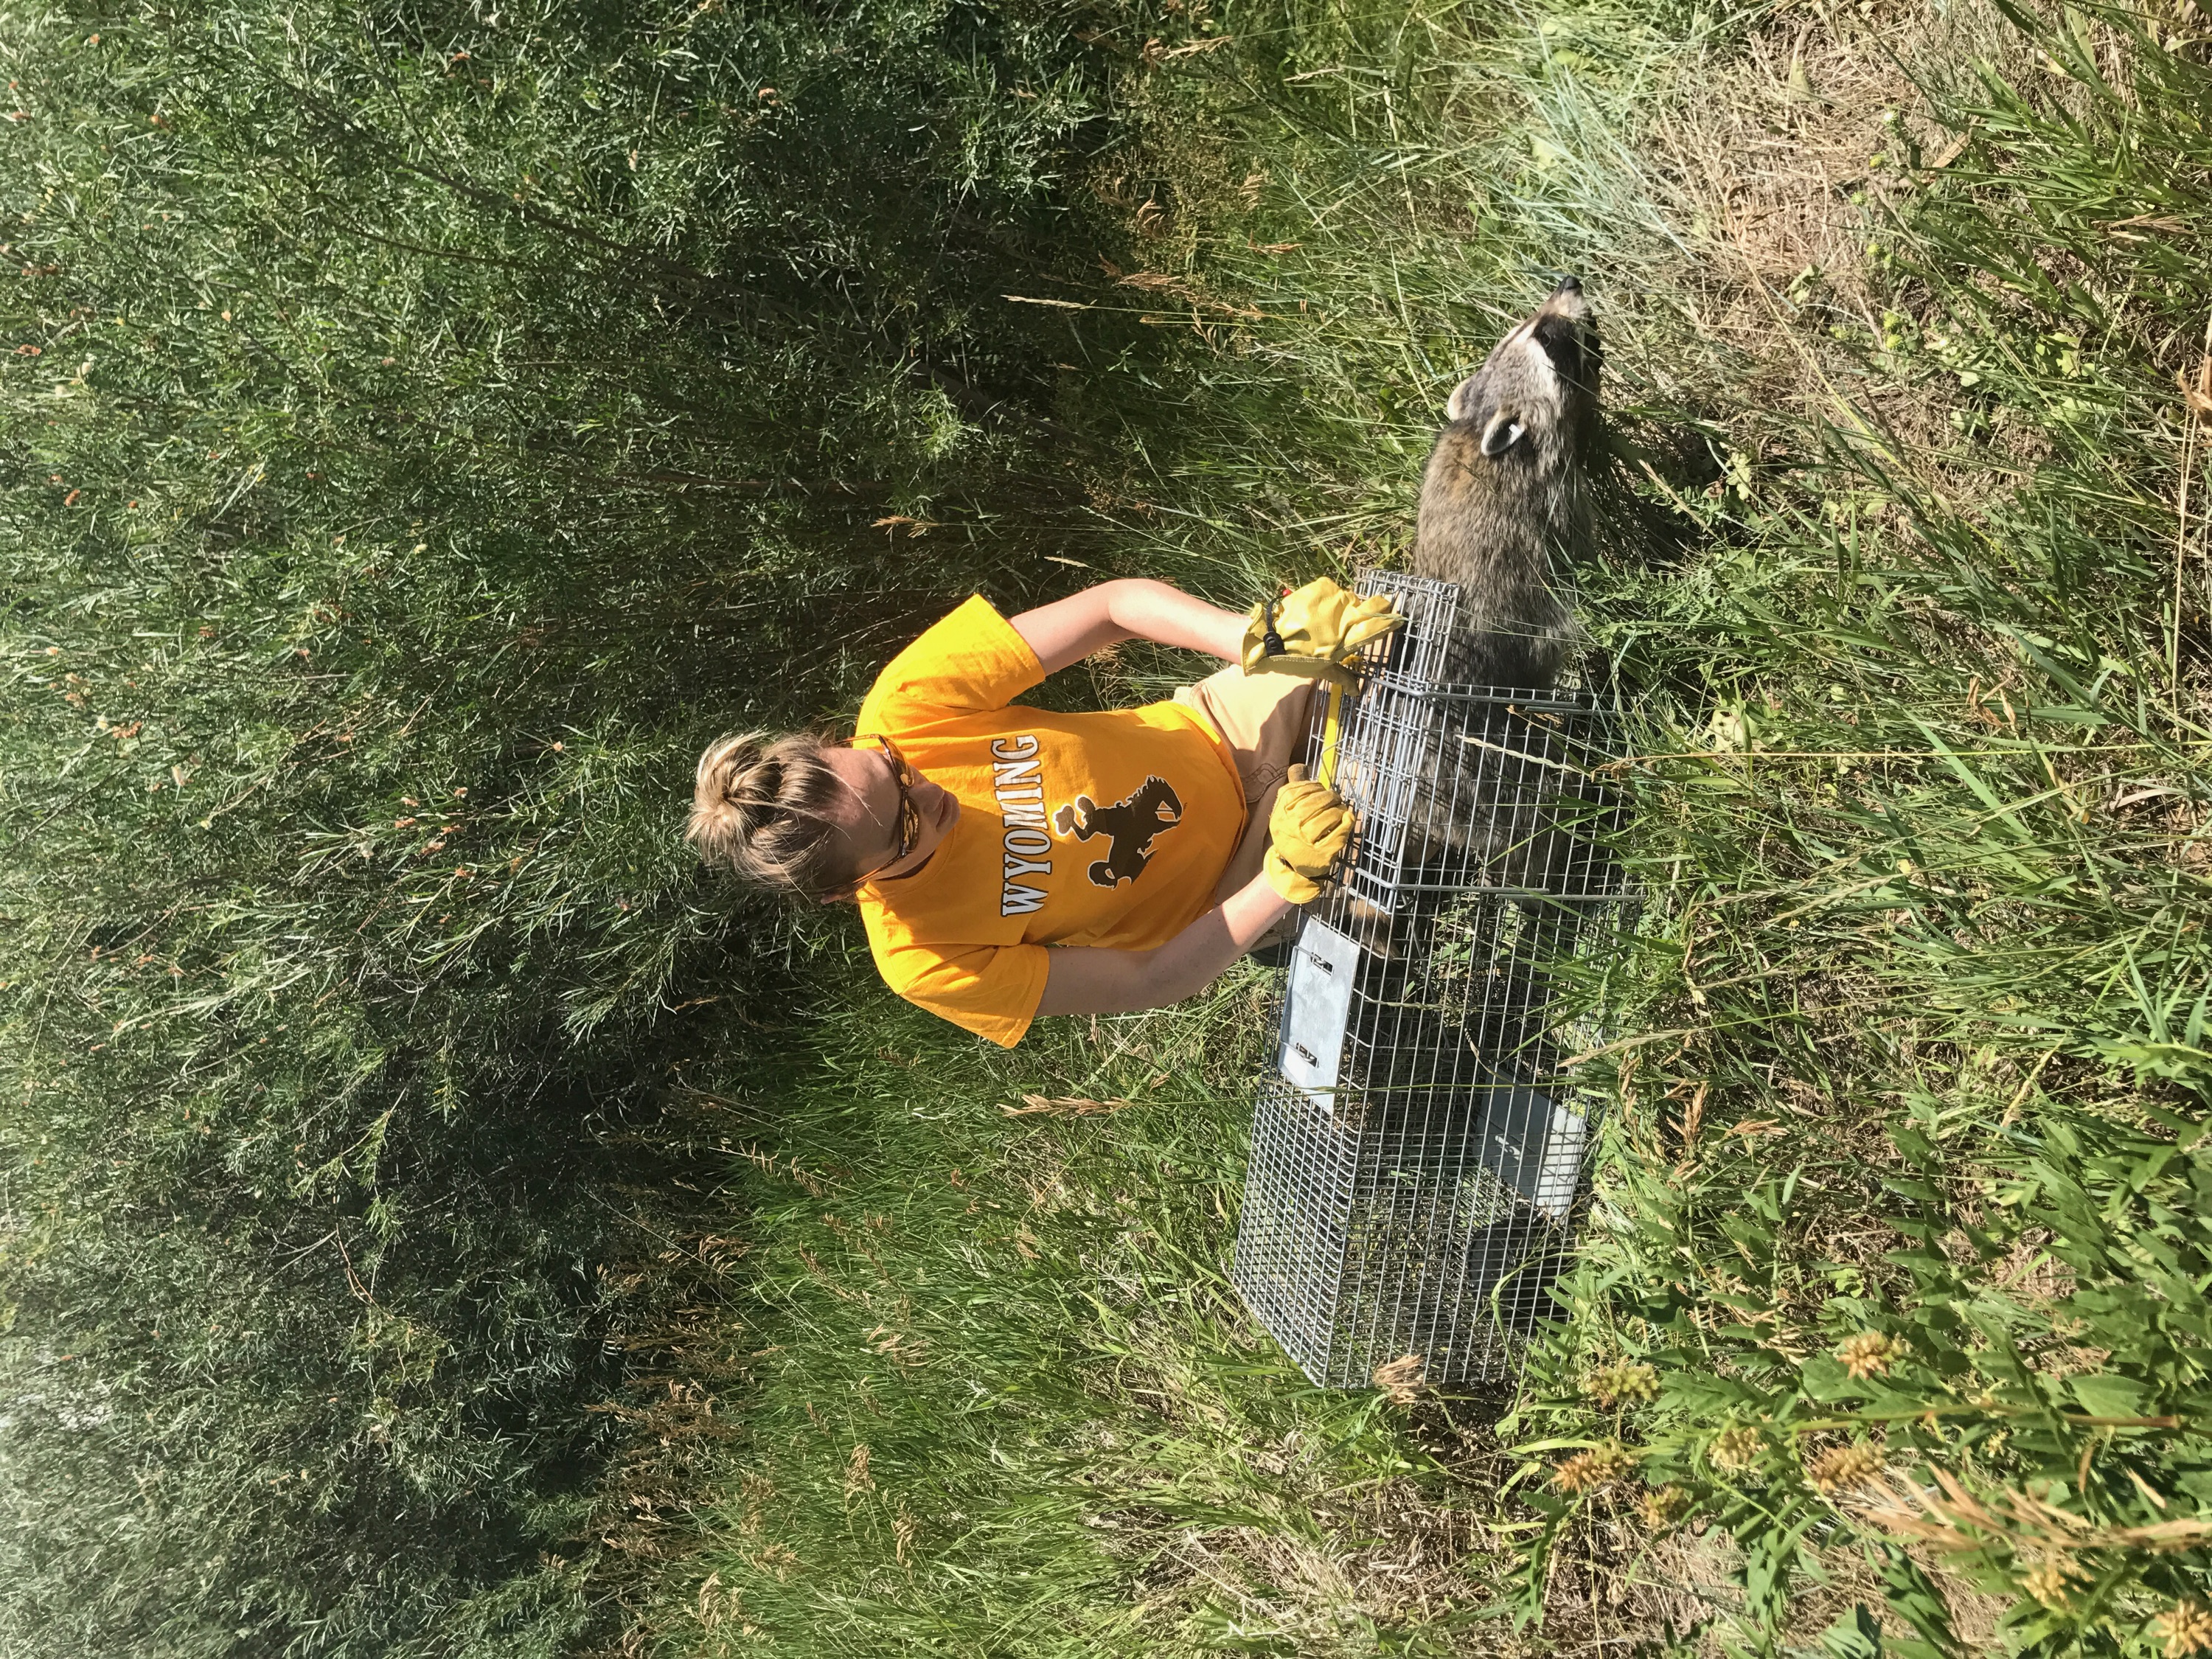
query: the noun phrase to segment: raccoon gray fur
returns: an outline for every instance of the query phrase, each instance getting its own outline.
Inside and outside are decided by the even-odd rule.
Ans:
[[[1447,678],[1456,683],[1540,689],[1553,684],[1582,637],[1571,612],[1553,586],[1554,568],[1587,556],[1595,531],[1589,468],[1599,435],[1599,385],[1602,360],[1596,325],[1577,279],[1570,276],[1454,391],[1423,482],[1412,572],[1459,585],[1462,610],[1448,659]]]
[[[1601,357],[1596,326],[1577,280],[1569,277],[1453,392],[1424,483],[1413,572],[1457,584],[1462,597],[1446,646],[1443,678],[1448,683],[1540,692],[1555,683],[1583,636],[1552,580],[1555,564],[1585,556],[1595,531],[1589,471],[1598,437]],[[1390,770],[1419,779],[1403,804],[1408,834],[1401,866],[1420,885],[1423,870],[1457,881],[1544,894],[1559,891],[1562,882],[1589,879],[1588,841],[1572,824],[1592,817],[1593,802],[1568,799],[1589,792],[1587,750],[1571,720],[1500,702],[1434,702],[1380,687],[1370,715],[1407,734],[1387,759]]]

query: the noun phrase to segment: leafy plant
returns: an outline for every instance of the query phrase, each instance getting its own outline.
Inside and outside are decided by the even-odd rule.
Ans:
[[[2068,84],[2027,92],[1986,66],[1978,88],[1932,88],[1930,110],[1957,154],[1902,193],[1875,242],[1894,323],[1862,339],[1875,378],[1959,393],[1972,449],[1904,443],[1865,405],[1805,480],[1730,507],[1759,578],[1669,641],[1664,659],[1728,710],[1728,742],[1702,741],[1694,707],[1654,723],[1637,766],[1652,909],[1625,1041],[1595,1062],[1616,1102],[1613,1146],[1576,1307],[1518,1419],[1553,1440],[1594,1421],[1589,1379],[1633,1363],[1661,1379],[1656,1401],[1607,1416],[1641,1476],[1574,1492],[1530,1490],[1548,1525],[1528,1564],[1524,1610],[1537,1612],[1546,1561],[1659,1490],[1742,1548],[1741,1639],[1771,1647],[1806,1580],[1856,1553],[1920,1650],[1961,1650],[1948,1600],[2021,1652],[2191,1652],[2212,1556],[2206,1553],[2202,1100],[2203,670],[2195,635],[2203,586],[2175,464],[2195,468],[2198,415],[2172,394],[2211,302],[2199,262],[2124,228],[2185,204],[2166,234],[2186,244],[2207,204],[2203,65],[2166,49],[2131,15],[2007,16]],[[1934,364],[1899,352],[1908,334],[1932,343]]]

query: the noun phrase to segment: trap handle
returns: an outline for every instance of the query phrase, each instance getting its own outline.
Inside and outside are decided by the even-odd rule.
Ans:
[[[1331,683],[1328,688],[1322,745],[1315,777],[1324,787],[1333,787],[1338,757],[1344,689],[1340,684]]]

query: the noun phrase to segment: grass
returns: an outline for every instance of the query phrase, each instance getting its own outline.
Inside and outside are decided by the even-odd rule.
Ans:
[[[1556,1649],[2187,1654],[2204,1595],[2202,750],[2207,421],[2178,392],[2204,354],[2211,172],[2202,27],[2177,13],[1236,7],[556,11],[6,15],[18,98],[3,167],[20,279],[0,417],[33,463],[9,480],[5,618],[9,1635],[20,1652],[1461,1653]],[[1235,601],[1266,580],[1397,556],[1442,395],[1560,268],[1583,272],[1606,320],[1618,461],[1582,611],[1636,692],[1635,860],[1650,902],[1612,991],[1621,1043],[1586,1066],[1612,1103],[1574,1313],[1510,1401],[1313,1391],[1240,1314],[1223,1278],[1270,985],[1245,969],[1193,1009],[1047,1030],[1010,1056],[983,1051],[875,987],[850,929],[742,905],[690,872],[670,834],[690,750],[738,720],[835,718],[894,642],[976,584],[1009,605],[1139,569]],[[1128,650],[1059,695],[1155,694],[1191,665]]]
[[[664,1635],[717,1646],[764,1630],[840,1651],[1128,1652],[1164,1640],[1205,1649],[1327,1651],[1371,1640],[1376,1628],[1434,1624],[1469,1599],[1450,1575],[1353,1589],[1343,1558],[1362,1533],[1375,1548],[1410,1523],[1454,1533],[1376,1399],[1311,1389],[1249,1327],[1221,1281],[1221,1239],[1241,1186],[1239,1097],[1262,1050],[1265,980],[1246,974],[1199,1012],[1060,1038],[982,1078],[966,1047],[917,1016],[878,1018],[873,993],[834,1009],[794,1079],[764,1093],[782,1112],[735,1124],[751,1158],[739,1186],[753,1218],[742,1310],[750,1382],[720,1457],[732,1484],[715,1510],[720,1541],[686,1565],[693,1581]],[[1440,1627],[1412,1650],[1446,1651]]]
[[[710,1508],[672,1651],[1330,1652],[1595,1645],[2183,1651],[2205,1563],[2195,1504],[2202,1237],[2190,1217],[2203,968],[2193,787],[2202,685],[2173,641],[2196,626],[2202,525],[2179,512],[2186,417],[2168,376],[2195,368],[2206,304],[2202,276],[2202,65],[2107,18],[2057,37],[2030,18],[1924,17],[1820,25],[1553,11],[1531,33],[1507,20],[1237,12],[1220,24],[1240,40],[1146,86],[1146,136],[1095,186],[1132,211],[1137,260],[1095,297],[1184,332],[1187,369],[1128,441],[1132,477],[1106,508],[1152,556],[1214,562],[1394,556],[1440,396],[1555,267],[1593,276],[1616,372],[1618,545],[1583,580],[1585,615],[1639,692],[1637,856],[1651,902],[1638,951],[1616,970],[1624,1043],[1589,1068],[1615,1103],[1573,1320],[1506,1416],[1480,1400],[1400,1410],[1394,1449],[1285,1413],[1307,1396],[1285,1376],[1254,1395],[1203,1362],[1221,1339],[1195,1333],[1135,1389],[1110,1365],[1129,1321],[1170,1328],[1194,1284],[1221,1297],[1225,1223],[1159,1289],[1085,1255],[1090,1323],[1037,1355],[1034,1318],[989,1258],[805,1245],[808,1297],[763,1322],[738,1499]],[[1045,1240],[1071,1203],[982,1106],[994,1094],[1106,1094],[1081,1059],[997,1086],[963,1083],[967,1134],[903,1133],[864,1167],[894,1187],[946,1164]],[[933,1429],[876,1488],[850,1477],[908,1402],[967,1389],[982,1425]],[[904,1368],[853,1352],[842,1296],[914,1299],[932,1346]],[[1183,1518],[1202,1449],[1228,1442],[1272,1500]],[[1054,1408],[998,1393],[1010,1343],[1020,1371],[1091,1384]],[[1063,1132],[1145,1146],[1144,1119],[1121,1114]],[[1174,1239],[1186,1206],[1138,1188],[1138,1214]],[[1129,1188],[1121,1170],[1071,1182],[1077,1209]],[[815,1206],[763,1244],[799,1250]],[[802,1091],[790,1124],[833,1120]],[[1241,1073],[1213,1109],[1241,1122]],[[1341,1449],[1298,1470],[1317,1433]]]
[[[1021,313],[964,324],[974,289],[1001,289],[1062,258],[1042,164],[1082,110],[1084,51],[1059,28],[1000,32],[991,50],[1048,98],[978,108],[967,23],[886,7],[828,30],[800,14],[653,19],[615,7],[467,15],[246,9],[80,16],[10,8],[1,32],[22,115],[6,129],[11,334],[0,390],[10,441],[5,534],[8,1424],[7,1644],[14,1651],[531,1652],[568,1647],[608,1615],[584,1594],[601,1468],[620,1437],[626,1346],[681,1328],[684,1258],[714,1254],[678,1073],[688,1059],[758,1046],[714,997],[782,1001],[822,939],[703,884],[665,830],[694,750],[726,720],[803,720],[836,704],[886,639],[981,580],[1062,574],[1002,532],[920,569],[888,565],[878,518],[1068,494],[1013,465],[1015,414],[1046,402]]]

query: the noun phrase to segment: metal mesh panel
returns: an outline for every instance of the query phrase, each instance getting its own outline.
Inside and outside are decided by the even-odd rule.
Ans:
[[[1311,1379],[1324,1385],[1364,1385],[1378,1365],[1414,1353],[1435,1384],[1498,1379],[1510,1371],[1527,1334],[1557,1307],[1547,1294],[1572,1241],[1592,1105],[1559,1068],[1561,1059],[1599,1040],[1586,1020],[1566,1024],[1553,988],[1564,965],[1603,949],[1622,919],[1624,886],[1601,840],[1619,810],[1595,764],[1613,753],[1612,722],[1599,699],[1574,689],[1526,691],[1440,683],[1458,594],[1449,584],[1370,572],[1360,590],[1393,592],[1411,620],[1345,704],[1334,755],[1336,785],[1360,811],[1361,829],[1345,878],[1304,915],[1285,990],[1275,1074],[1261,1085],[1233,1278],[1249,1307]],[[1318,764],[1324,740],[1317,709],[1309,760]]]

